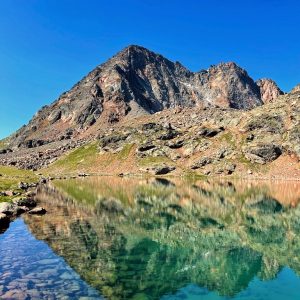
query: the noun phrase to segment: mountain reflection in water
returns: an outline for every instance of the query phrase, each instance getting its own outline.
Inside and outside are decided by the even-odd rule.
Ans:
[[[246,299],[265,299],[258,292],[264,285],[276,282],[281,285],[286,280],[285,288],[267,288],[263,293],[284,299],[295,299],[300,296],[300,292],[295,290],[300,281],[296,274],[300,274],[300,209],[298,205],[300,198],[300,185],[292,182],[276,183],[198,181],[194,182],[160,179],[138,179],[107,177],[93,177],[85,179],[76,179],[53,182],[39,191],[38,198],[49,213],[42,217],[25,215],[24,218],[34,236],[47,242],[56,253],[64,258],[69,265],[90,285],[100,291],[106,299],[207,299],[223,299],[222,296]]]

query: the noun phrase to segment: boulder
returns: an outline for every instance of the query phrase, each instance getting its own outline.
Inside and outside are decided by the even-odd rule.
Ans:
[[[191,166],[191,169],[197,169],[205,166],[212,163],[214,161],[209,157],[203,157]]]
[[[17,216],[18,215],[19,215],[29,211],[29,208],[25,206],[17,206],[15,210]]]
[[[14,215],[16,212],[16,206],[14,204],[6,202],[2,202],[1,204],[0,202],[0,213],[7,215]]]
[[[158,138],[161,140],[169,140],[173,139],[178,136],[178,132],[177,132],[174,130],[169,130],[165,133],[163,134]]]
[[[1,227],[5,227],[9,224],[9,220],[10,221],[8,216],[6,214],[2,213],[0,213],[0,229]]]
[[[152,144],[148,143],[150,144],[145,144],[140,146],[137,150],[140,152],[144,152],[155,148],[156,146]]]
[[[33,207],[35,207],[37,203],[36,202],[33,198],[27,197],[20,197],[22,198],[17,198],[13,199],[13,203],[18,206]]]
[[[149,169],[149,172],[153,174],[154,175],[164,175],[169,173],[175,170],[176,168],[174,166],[170,166],[165,165],[161,166],[156,166]]]
[[[167,143],[167,146],[172,149],[178,149],[182,147],[183,147],[184,143],[184,141],[182,140],[178,140],[176,141],[171,141]]]
[[[265,164],[265,163],[273,161],[279,157],[282,153],[281,147],[277,145],[273,144],[260,144],[258,145],[253,145],[244,149],[243,151],[246,158],[252,162],[254,163]]]
[[[46,213],[47,212],[45,208],[41,207],[36,207],[34,208],[27,213],[31,214],[42,215]]]
[[[215,129],[204,127],[203,128],[202,127],[198,133],[198,136],[202,137],[209,138],[213,137],[220,133],[223,130],[219,129]]]
[[[20,182],[18,185],[19,188],[23,190],[25,190],[29,188],[29,187],[28,183]]]

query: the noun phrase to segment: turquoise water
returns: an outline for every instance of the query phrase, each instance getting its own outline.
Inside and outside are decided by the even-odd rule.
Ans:
[[[300,227],[299,186],[295,184],[257,184],[246,182],[187,182],[179,180],[147,180],[112,178],[87,178],[89,179],[57,181],[39,191],[38,199],[48,212],[45,216],[24,215],[12,223],[7,231],[0,236],[0,299],[138,299],[211,299],[215,300],[232,299],[257,300],[268,299],[300,299]]]
[[[296,276],[294,272],[288,268],[284,268],[278,275],[276,279],[265,282],[255,278],[250,282],[248,287],[237,295],[233,297],[223,297],[214,292],[209,292],[207,289],[191,284],[181,289],[173,295],[167,295],[160,298],[163,300],[175,300],[184,299],[195,300],[199,299],[212,300],[222,300],[226,299],[245,300],[266,300],[270,299],[274,300],[291,299],[299,299],[299,294],[300,280],[298,276]]]

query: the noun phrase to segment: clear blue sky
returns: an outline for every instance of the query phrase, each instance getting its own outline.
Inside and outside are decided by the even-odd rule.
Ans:
[[[7,0],[0,0],[0,7],[0,138],[8,135],[30,120],[32,115],[43,105],[53,102],[62,92],[67,90],[93,68],[129,44],[138,44],[160,53],[172,60],[177,60],[190,69],[196,71],[224,61],[234,61],[247,70],[253,78],[272,77],[284,91],[288,91],[300,81],[300,41],[299,37],[300,25],[300,1],[254,0],[250,1],[210,0],[123,0]]]

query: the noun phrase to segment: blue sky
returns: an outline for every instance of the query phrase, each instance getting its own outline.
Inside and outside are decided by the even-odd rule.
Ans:
[[[63,92],[67,90],[93,68],[129,44],[138,44],[160,53],[172,60],[177,60],[190,69],[196,71],[224,61],[234,61],[247,70],[254,79],[265,77],[273,78],[285,92],[300,82],[300,41],[299,37],[300,23],[300,3],[296,1],[260,0],[262,1],[180,0],[165,1],[149,0],[109,0],[105,1],[99,0],[0,0],[0,138],[5,137],[27,122],[41,106],[52,102]]]

